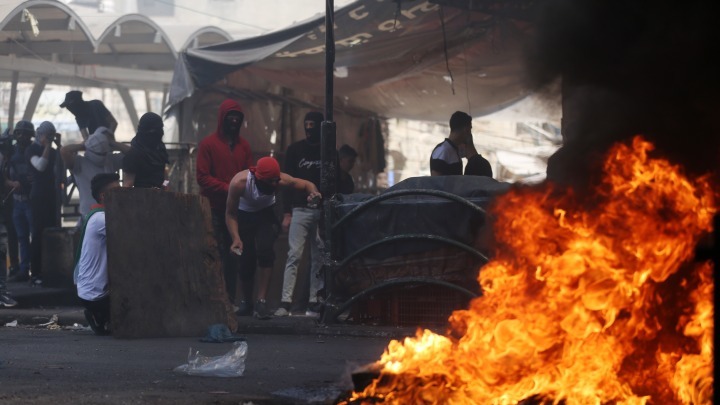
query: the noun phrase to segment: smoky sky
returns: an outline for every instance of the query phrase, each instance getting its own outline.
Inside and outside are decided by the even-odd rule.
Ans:
[[[641,133],[657,144],[659,153],[686,167],[689,171],[701,173],[716,170],[720,159],[720,69],[717,59],[720,55],[720,2],[691,0],[677,2],[629,0],[541,0],[536,2],[533,37],[527,48],[526,66],[530,86],[535,90],[544,88],[561,78],[563,95],[563,128],[565,146],[552,163],[560,166],[548,169],[548,175],[578,169],[577,165],[587,165],[587,160],[573,155],[602,151],[614,142]]]

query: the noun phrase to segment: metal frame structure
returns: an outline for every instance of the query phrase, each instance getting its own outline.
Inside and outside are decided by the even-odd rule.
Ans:
[[[326,300],[320,322],[326,324],[336,322],[339,316],[361,299],[380,290],[401,285],[415,285],[422,284],[435,285],[451,289],[459,292],[471,299],[479,295],[460,285],[434,278],[426,277],[403,277],[387,279],[373,285],[346,299],[337,295],[334,283],[336,274],[343,271],[355,260],[371,249],[381,245],[399,241],[425,240],[438,242],[461,249],[479,259],[485,264],[489,259],[482,253],[474,248],[456,240],[428,233],[424,234],[404,234],[392,235],[370,243],[339,259],[337,252],[329,250],[326,244],[325,255],[325,282]],[[483,208],[458,195],[438,190],[414,189],[387,192],[367,200],[351,210],[329,226],[330,232],[325,239],[337,241],[341,225],[384,201],[401,196],[415,196],[422,195],[438,197],[460,204],[484,216],[488,214]],[[332,198],[330,204],[336,204],[338,199]],[[326,214],[325,219],[333,215]],[[337,243],[330,246],[337,247]]]

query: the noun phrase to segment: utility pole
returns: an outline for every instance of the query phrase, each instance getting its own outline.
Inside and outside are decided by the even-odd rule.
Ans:
[[[325,72],[325,120],[321,125],[321,178],[320,191],[323,196],[323,240],[325,250],[331,263],[337,257],[332,239],[332,226],[334,222],[334,217],[333,213],[335,196],[337,192],[337,176],[336,125],[333,118],[334,108],[333,100],[334,96],[334,72],[335,52],[334,29],[334,0],[326,0],[325,35],[326,33],[325,50],[326,59]]]

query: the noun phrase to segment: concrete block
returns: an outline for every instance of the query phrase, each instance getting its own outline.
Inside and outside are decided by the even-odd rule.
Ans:
[[[113,336],[123,338],[203,336],[211,324],[224,323],[232,330],[237,330],[237,321],[226,293],[216,242],[212,231],[210,207],[206,198],[193,194],[185,194],[149,189],[118,189],[108,193],[106,200],[106,216],[109,276],[111,288],[111,309]]]

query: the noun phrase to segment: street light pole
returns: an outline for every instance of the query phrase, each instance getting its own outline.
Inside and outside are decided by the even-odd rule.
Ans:
[[[334,27],[334,0],[326,0],[325,32],[326,36],[325,47],[326,62],[325,71],[325,120],[321,125],[321,179],[320,190],[323,196],[323,239],[325,251],[329,259],[327,264],[331,263],[336,257],[332,239],[332,225],[334,221],[333,213],[335,196],[337,192],[337,171],[336,128],[333,116],[334,109],[333,104],[334,90],[333,86],[335,54]]]

